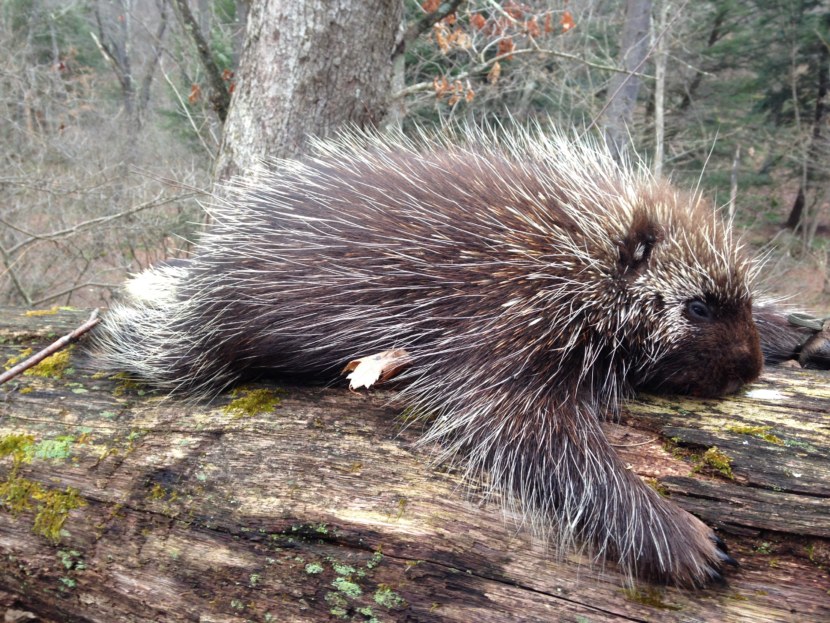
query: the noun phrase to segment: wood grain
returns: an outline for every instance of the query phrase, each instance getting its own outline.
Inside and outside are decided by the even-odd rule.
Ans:
[[[22,376],[5,385],[0,406],[0,440],[25,439],[17,464],[11,450],[0,458],[0,482],[34,483],[44,493],[21,512],[12,512],[10,498],[0,499],[0,608],[36,615],[42,621],[447,621],[451,622],[568,621],[830,621],[830,391],[827,374],[790,369],[769,370],[750,390],[723,402],[642,397],[628,405],[620,424],[608,424],[608,434],[623,457],[642,476],[655,479],[675,502],[717,527],[741,565],[723,585],[692,592],[644,585],[629,591],[611,564],[598,566],[574,553],[560,560],[496,508],[463,487],[458,474],[430,462],[430,448],[417,446],[418,428],[403,426],[390,392],[355,394],[346,389],[260,384],[205,405],[168,398],[119,379],[94,377],[73,350],[67,370],[56,376]],[[5,308],[0,323],[0,363],[35,349],[83,322],[89,311],[61,311],[40,317]],[[75,489],[85,505],[69,510],[57,540],[35,530],[50,500],[60,498]],[[264,411],[240,412],[226,408],[233,400],[256,388],[275,392],[279,403]],[[732,461],[730,479],[702,458],[713,445]]]

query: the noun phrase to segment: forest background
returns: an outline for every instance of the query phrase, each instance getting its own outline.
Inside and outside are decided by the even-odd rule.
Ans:
[[[385,90],[389,110],[377,126],[428,127],[456,121],[505,120],[551,122],[565,131],[616,134],[621,146],[682,187],[700,187],[733,216],[748,245],[767,256],[766,287],[816,311],[830,310],[827,227],[830,184],[827,97],[830,68],[830,3],[826,1],[536,0],[525,2],[406,0],[391,65],[393,87]],[[205,217],[200,204],[207,203],[220,158],[227,99],[234,89],[251,5],[237,0],[0,0],[0,304],[41,307],[106,305],[126,276],[164,258],[186,255]],[[370,49],[381,25],[365,22],[364,36],[354,38],[351,53],[358,56]],[[285,145],[274,145],[273,156],[293,154]],[[623,114],[614,109],[629,94],[632,98]],[[312,49],[309,54],[328,54],[330,49]]]

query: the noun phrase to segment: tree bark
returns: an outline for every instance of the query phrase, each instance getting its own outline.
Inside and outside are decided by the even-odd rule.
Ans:
[[[817,53],[817,83],[811,137],[805,156],[803,179],[785,224],[786,228],[796,230],[801,226],[805,225],[803,213],[806,206],[806,194],[813,187],[826,181],[828,176],[826,160],[829,152],[827,139],[822,135],[822,129],[825,124],[826,110],[826,100],[830,78],[830,54],[826,42],[822,41]],[[804,227],[805,238],[809,245],[811,242],[806,234],[810,227]],[[811,215],[814,219],[818,219],[817,215]]]
[[[0,407],[0,609],[7,617],[30,613],[40,621],[105,622],[253,621],[316,622],[329,620],[446,622],[655,621],[830,621],[830,513],[826,499],[830,496],[830,387],[827,373],[772,369],[748,390],[726,401],[697,401],[643,396],[628,405],[619,424],[608,424],[607,433],[624,460],[678,504],[715,526],[742,567],[727,574],[727,583],[692,592],[643,584],[629,591],[612,564],[596,565],[577,553],[560,560],[495,507],[481,502],[475,491],[465,493],[460,473],[430,464],[430,448],[415,446],[419,431],[399,421],[391,392],[352,393],[348,389],[261,384],[222,396],[210,406],[164,397],[121,379],[89,375],[73,351],[68,359],[6,384]],[[4,360],[45,344],[84,321],[87,311],[55,311],[38,317],[3,308],[0,353]]]
[[[386,114],[392,76],[392,59],[402,15],[402,3],[398,0],[314,0],[307,2],[285,2],[277,0],[260,0],[253,3],[248,18],[246,43],[242,54],[237,84],[226,124],[215,179],[225,180],[252,167],[266,158],[296,156],[303,152],[309,137],[328,135],[348,124],[359,127],[380,126]]]
[[[649,29],[652,7],[652,0],[627,0],[625,23],[623,29],[619,64],[629,73],[615,73],[610,82],[608,89],[608,95],[603,120],[605,139],[613,154],[619,159],[627,152],[630,142],[630,127],[637,98],[642,80],[635,74],[641,71],[647,59],[649,39]]]

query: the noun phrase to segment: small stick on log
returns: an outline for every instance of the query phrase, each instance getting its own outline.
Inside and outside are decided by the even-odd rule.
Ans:
[[[0,385],[10,380],[28,369],[33,367],[49,356],[57,352],[78,339],[100,322],[99,313],[98,309],[95,309],[86,322],[71,332],[52,343],[52,344],[26,359],[0,375]]]

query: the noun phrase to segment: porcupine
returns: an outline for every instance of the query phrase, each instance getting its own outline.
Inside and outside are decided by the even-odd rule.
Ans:
[[[422,439],[442,446],[441,460],[462,460],[467,477],[486,480],[504,502],[559,548],[587,544],[598,558],[615,558],[624,574],[684,585],[697,585],[719,578],[723,565],[733,563],[722,542],[706,524],[661,497],[624,466],[605,437],[600,422],[638,389],[719,397],[758,377],[763,362],[752,314],[752,262],[745,258],[728,225],[699,194],[682,192],[651,177],[642,165],[618,165],[601,144],[546,132],[513,130],[504,133],[468,130],[462,137],[405,139],[355,133],[317,145],[303,160],[276,162],[254,176],[234,183],[229,198],[210,209],[213,219],[187,263],[151,268],[128,283],[126,299],[110,308],[91,346],[100,367],[128,372],[164,390],[209,396],[244,378],[281,372],[317,379],[334,379],[348,360],[392,349],[405,349],[409,366],[400,375],[402,402],[433,417]],[[764,325],[786,342],[786,331],[768,318]]]

